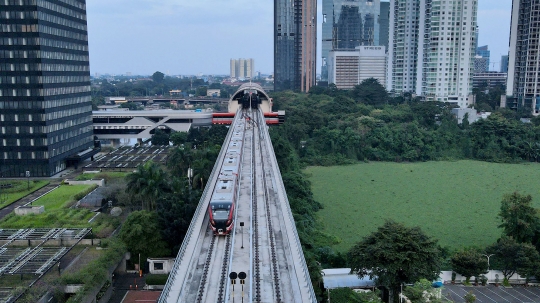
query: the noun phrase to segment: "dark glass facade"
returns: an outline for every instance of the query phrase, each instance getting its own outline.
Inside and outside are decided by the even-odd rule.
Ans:
[[[316,77],[316,12],[316,0],[274,0],[274,87],[277,91],[289,89],[307,92],[311,86],[315,85]]]
[[[367,46],[380,45],[380,31],[381,21],[386,20],[386,30],[388,30],[388,18],[382,20],[380,14],[382,7],[382,2],[379,0],[322,0],[322,11],[323,16],[322,25],[322,38],[321,81],[328,81],[328,61],[330,51],[345,50],[353,50],[359,46]],[[388,31],[386,34],[386,44],[388,40]]]
[[[88,43],[85,0],[0,0],[0,172],[3,177],[22,177],[28,170],[31,177],[50,176],[66,168],[66,159],[80,156],[84,152],[94,147],[93,140],[89,62]]]

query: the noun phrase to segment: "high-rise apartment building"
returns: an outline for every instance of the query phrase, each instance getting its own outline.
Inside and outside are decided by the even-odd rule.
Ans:
[[[414,92],[416,88],[417,78],[419,42],[419,27],[421,11],[420,0],[395,0],[390,2],[390,16],[389,25],[390,23],[389,41],[387,77],[387,90],[397,94],[408,92]]]
[[[306,92],[316,83],[316,58],[317,0],[274,0],[274,86],[275,90],[280,90],[291,89]]]
[[[239,59],[231,59],[230,62],[230,78],[247,79],[251,79],[255,75],[254,66],[254,61],[252,58],[246,59],[241,58]]]
[[[510,33],[509,54],[507,86],[507,105],[511,108],[526,108],[532,111],[537,115],[540,111],[540,87],[539,83],[540,75],[540,17],[540,0],[513,0],[512,5],[512,12]]]
[[[475,53],[477,1],[443,0],[396,0],[391,2],[390,13],[390,43],[388,71],[388,89],[394,93],[413,92],[429,101],[440,101],[457,103],[460,107],[466,107],[471,103],[473,62]]]
[[[417,78],[422,81],[417,84],[417,94],[422,96],[428,101],[439,101],[456,103],[460,108],[465,108],[474,102],[472,94],[474,59],[476,49],[477,9],[478,5],[477,0],[462,1],[458,0],[421,0],[420,8],[423,8],[419,32],[422,36],[422,48],[419,52],[422,58],[421,77]]]
[[[3,177],[38,176],[50,176],[64,169],[69,162],[76,162],[95,153],[93,138],[88,43],[87,34],[86,7],[84,0],[8,0],[0,0],[0,160],[0,170]]]
[[[239,71],[238,64],[236,59],[230,59],[230,77],[232,78],[236,78],[238,77]]]
[[[379,28],[381,3],[380,0],[323,0],[322,41],[322,50],[321,77],[323,81],[328,81],[328,55],[331,50],[353,50],[358,46],[368,46],[379,45],[380,33]]]

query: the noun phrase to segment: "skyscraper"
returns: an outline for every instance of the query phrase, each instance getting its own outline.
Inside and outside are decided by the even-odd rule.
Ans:
[[[280,90],[291,89],[306,92],[316,83],[316,32],[317,22],[316,17],[317,11],[316,4],[316,0],[274,0],[274,84],[275,90]]]
[[[379,38],[380,6],[381,8],[380,0],[323,0],[322,40],[321,77],[323,81],[328,81],[328,55],[330,50],[353,50],[358,46],[368,46],[379,45]]]
[[[510,33],[507,90],[506,94],[511,97],[507,99],[507,106],[514,108],[526,108],[532,111],[537,115],[540,111],[540,88],[538,79],[540,79],[540,19],[536,16],[540,15],[540,0],[513,0],[512,5],[512,12]]]
[[[480,56],[485,59],[487,66],[482,72],[486,72],[489,71],[490,57],[490,52],[487,45],[485,45],[476,48],[476,55],[479,56]],[[477,40],[476,43],[478,42]],[[476,39],[478,39],[477,37]]]
[[[95,153],[93,141],[90,81],[86,13],[85,0],[43,0],[9,1],[5,0],[0,6],[0,157],[0,170],[3,176],[16,177],[25,176],[27,171],[31,177],[50,176],[64,169],[69,162],[76,162]]]
[[[507,73],[508,71],[509,58],[508,55],[504,55],[502,56],[501,57],[500,68],[500,72],[503,73]]]
[[[477,1],[412,0],[396,0],[391,2],[390,13],[390,43],[388,71],[388,88],[395,93],[413,92],[429,101],[439,101],[455,103],[461,107],[467,107],[472,101],[472,77],[476,40],[476,25]]]
[[[388,50],[389,40],[389,26],[390,6],[390,2],[385,2],[381,1],[380,3],[379,26],[379,44],[377,45],[384,46],[387,51]]]
[[[477,0],[467,1],[421,0],[420,7],[423,8],[419,30],[422,36],[422,48],[419,52],[422,59],[421,75],[417,84],[417,94],[422,96],[428,101],[439,101],[456,103],[460,108],[465,108],[473,103],[472,93],[474,60],[476,50]]]
[[[408,92],[414,92],[416,88],[417,78],[419,40],[418,33],[419,35],[420,11],[420,0],[395,0],[390,2],[389,41],[387,79],[387,90],[397,94]]]

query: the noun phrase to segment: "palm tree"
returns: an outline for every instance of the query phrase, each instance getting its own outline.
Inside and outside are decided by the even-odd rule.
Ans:
[[[191,149],[183,147],[177,147],[171,151],[167,161],[168,166],[172,174],[178,176],[185,176],[189,167],[193,161],[193,152]]]
[[[156,203],[162,193],[168,191],[168,187],[167,180],[169,179],[164,171],[157,164],[152,161],[149,161],[138,166],[135,172],[127,176],[127,192],[132,195],[140,197],[142,201],[141,208],[145,209],[145,201],[147,201],[146,208],[147,210],[151,210],[155,209]]]

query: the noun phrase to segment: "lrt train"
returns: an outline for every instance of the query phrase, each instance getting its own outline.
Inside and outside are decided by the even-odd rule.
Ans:
[[[219,172],[215,188],[213,190],[208,209],[209,219],[210,226],[215,235],[226,235],[230,233],[234,225],[234,213],[239,183],[239,172],[241,164],[242,154],[242,149],[244,141],[244,133],[245,119],[240,119],[235,123],[233,132],[227,146],[226,155]]]

